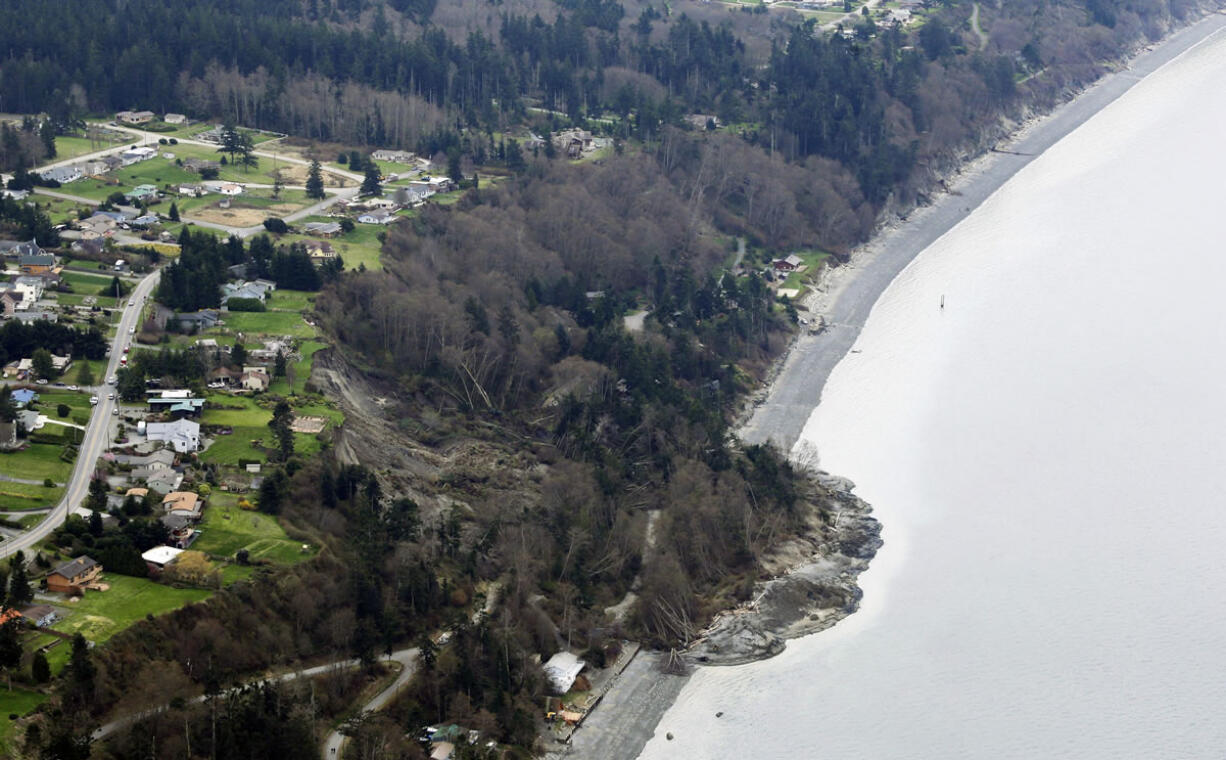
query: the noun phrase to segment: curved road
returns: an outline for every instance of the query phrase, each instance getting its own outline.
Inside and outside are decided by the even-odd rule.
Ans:
[[[354,668],[362,665],[359,659],[345,659],[274,676],[256,678],[226,690],[222,693],[237,691],[250,685],[261,683],[280,683],[292,681],[302,677],[311,677],[328,673],[334,670]],[[367,706],[367,710],[378,710],[408,682],[414,672],[418,649],[411,648],[393,652],[388,659],[400,663],[404,666],[401,673],[392,684],[377,695]],[[101,740],[123,727],[162,711],[167,706],[163,705],[145,711],[121,717],[102,725],[91,734],[91,740]],[[207,699],[207,695],[199,695],[190,702],[202,702]]]
[[[77,460],[63,497],[42,522],[18,536],[0,544],[0,556],[7,556],[19,550],[28,549],[44,539],[67,518],[71,511],[82,503],[88,491],[89,481],[97,462],[111,438],[114,413],[118,402],[107,398],[107,394],[114,390],[109,386],[103,385],[93,389],[99,400],[92,414],[79,450]],[[107,365],[106,377],[113,376],[119,369],[124,347],[130,340],[131,333],[137,326],[145,298],[152,293],[160,277],[160,271],[154,271],[139,282],[129,296],[121,316],[111,348],[111,355]]]
[[[397,661],[403,666],[401,672],[396,679],[367,703],[359,712],[376,712],[382,709],[405,687],[416,671],[419,649],[412,648],[393,652],[389,659]],[[323,746],[322,753],[323,760],[337,760],[343,756],[343,746],[348,738],[335,728],[328,736]]]

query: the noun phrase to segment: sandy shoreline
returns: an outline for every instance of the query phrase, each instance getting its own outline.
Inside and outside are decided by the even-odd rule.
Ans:
[[[820,290],[807,304],[811,312],[822,317],[827,327],[819,334],[799,334],[738,434],[747,443],[774,443],[806,463],[817,463],[817,451],[793,451],[831,372],[851,348],[880,295],[919,253],[952,229],[1023,167],[1153,72],[1226,27],[1226,15],[1217,12],[1183,28],[1135,56],[1123,70],[1108,75],[1053,112],[1023,125],[1001,148],[1009,152],[988,152],[965,165],[930,206],[914,210],[905,223],[888,226],[852,254],[849,264],[829,271]],[[851,484],[821,475],[851,519],[838,538],[852,537],[840,552],[817,555],[775,579],[759,585],[754,607],[726,613],[712,624],[728,642],[739,638],[745,651],[698,649],[693,653],[716,665],[754,661],[783,651],[783,641],[827,628],[854,611],[859,600],[856,576],[866,568],[878,544],[870,507],[850,494]],[[664,675],[655,665],[655,654],[642,653],[565,747],[549,747],[547,757],[570,757],[597,760],[635,760],[687,682],[688,676]]]

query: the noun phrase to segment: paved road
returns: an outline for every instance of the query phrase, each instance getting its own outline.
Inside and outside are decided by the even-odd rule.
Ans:
[[[397,661],[403,666],[400,674],[392,683],[368,702],[358,713],[367,712],[376,712],[383,709],[409,682],[416,671],[419,649],[414,648],[393,652],[390,659]],[[328,736],[322,748],[322,757],[326,760],[336,760],[342,757],[344,744],[348,739],[337,730],[333,730]]]
[[[255,678],[241,685],[230,688],[222,693],[236,692],[251,684],[266,683],[285,683],[304,677],[323,675],[334,671],[355,668],[361,666],[361,661],[356,659],[346,659],[272,676]],[[368,704],[373,704],[394,688],[402,688],[411,676],[414,668],[418,651],[415,647],[393,652],[388,659],[403,664],[404,668],[393,684],[378,695]],[[167,707],[162,705],[142,712],[121,717],[103,725],[93,732],[91,739],[97,741],[105,738],[121,728],[162,711]],[[194,702],[204,702],[208,695],[200,695],[189,701]],[[367,709],[380,709],[390,696],[376,707]]]
[[[0,544],[0,556],[7,556],[19,550],[25,550],[40,542],[65,520],[68,514],[82,503],[87,493],[89,481],[98,459],[111,439],[112,424],[117,401],[107,399],[108,386],[101,386],[95,390],[99,401],[92,414],[82,442],[72,476],[67,485],[64,497],[42,522],[19,536]],[[140,281],[130,295],[123,311],[111,349],[111,356],[107,366],[106,377],[114,375],[120,366],[124,346],[130,341],[130,332],[136,328],[145,297],[151,294],[160,277],[160,271],[155,271]]]
[[[950,230],[1034,158],[1125,93],[1141,79],[1211,35],[1226,29],[1226,15],[1212,15],[1174,34],[1169,41],[1136,58],[1127,70],[1108,76],[1008,146],[1009,152],[995,153],[989,166],[957,187],[958,194],[945,195],[932,206],[915,212],[909,222],[881,238],[876,255],[858,272],[831,306],[825,318],[830,326],[821,335],[800,335],[764,403],[759,406],[738,434],[748,443],[777,443],[786,453],[794,446],[818,402],[829,374],[852,346],[879,296],[914,257]]]

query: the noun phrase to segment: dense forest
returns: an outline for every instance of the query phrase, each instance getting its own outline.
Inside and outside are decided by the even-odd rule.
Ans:
[[[537,660],[567,647],[595,664],[615,655],[622,636],[665,647],[686,645],[715,612],[749,596],[765,555],[820,508],[823,490],[773,449],[740,445],[730,429],[734,411],[789,340],[797,314],[752,266],[740,277],[727,272],[739,236],[768,252],[821,246],[840,255],[870,234],[883,212],[921,201],[944,169],[991,142],[1004,121],[1049,105],[1141,40],[1155,37],[1192,10],[1191,3],[1131,0],[1021,0],[982,10],[992,35],[982,49],[966,25],[970,4],[947,2],[917,31],[860,22],[845,36],[822,35],[796,15],[734,12],[715,4],[654,5],[596,0],[486,3],[347,0],[184,0],[170,9],[153,0],[13,1],[0,10],[7,27],[0,90],[8,109],[47,112],[65,125],[85,111],[135,107],[187,111],[349,144],[392,145],[460,157],[467,168],[490,161],[495,132],[578,124],[606,133],[618,148],[600,161],[576,164],[518,151],[507,181],[473,190],[451,206],[432,205],[388,232],[380,270],[326,276],[314,308],[335,348],[319,354],[326,375],[344,377],[356,398],[378,397],[387,407],[352,415],[315,458],[282,451],[267,468],[255,505],[326,548],[318,558],[287,571],[260,571],[202,604],[138,623],[71,669],[61,691],[93,720],[204,691],[214,696],[201,706],[184,702],[106,744],[104,755],[246,757],[244,735],[304,748],[318,714],[313,696],[274,687],[221,696],[221,687],[269,666],[348,652],[372,664],[380,653],[414,643],[422,647],[422,672],[388,714],[353,726],[355,756],[416,757],[403,732],[431,722],[458,721],[520,748],[533,746],[543,684]],[[230,264],[291,278],[303,270],[294,250],[185,232],[183,256],[164,275],[158,298],[182,311],[214,305]],[[197,380],[207,356],[171,355],[153,372]],[[76,747],[89,720],[74,729],[55,723],[39,747]],[[714,115],[729,129],[695,129],[688,114]],[[489,616],[473,614],[489,593],[499,600]],[[453,631],[447,647],[436,647],[429,633]],[[217,732],[219,713],[243,720]],[[605,611],[629,598],[624,617]],[[156,693],[138,686],[164,675]]]

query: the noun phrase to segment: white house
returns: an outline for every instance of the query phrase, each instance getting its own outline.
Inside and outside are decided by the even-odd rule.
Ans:
[[[553,655],[542,667],[551,688],[556,694],[565,694],[571,687],[579,674],[585,666],[585,662],[570,652],[560,651]]]
[[[186,419],[181,419],[165,423],[151,422],[146,425],[146,435],[149,441],[162,441],[168,443],[176,452],[185,453],[198,451],[200,446],[200,427],[199,423]]]
[[[204,186],[197,184],[181,184],[177,189],[177,191],[180,195],[194,197],[199,197],[207,194],[208,190]]]
[[[378,224],[385,225],[395,220],[393,212],[386,210],[376,210],[362,213],[356,221],[366,224]]]
[[[156,149],[145,146],[139,146],[128,149],[122,152],[120,156],[124,166],[130,165],[156,157],[157,153]]]
[[[217,191],[223,195],[232,196],[236,196],[243,193],[243,186],[235,183],[222,183],[217,187]]]
[[[163,121],[168,124],[174,124],[178,125],[186,123],[187,119],[184,114],[174,113],[166,113],[163,118]]]
[[[410,165],[414,162],[415,156],[412,152],[380,149],[373,152],[371,156],[374,160],[381,161],[385,161]]]
[[[144,553],[140,556],[152,570],[159,571],[164,570],[165,567],[173,563],[184,550],[174,547],[163,545],[152,548]]]
[[[83,175],[81,169],[75,166],[62,166],[45,170],[40,173],[40,177],[45,180],[57,182],[61,184],[65,184],[70,183],[82,178]]]

